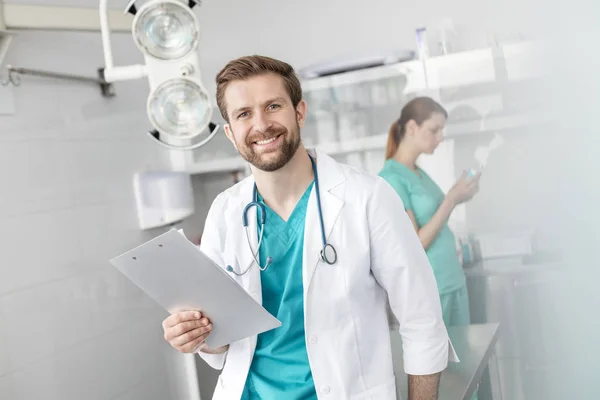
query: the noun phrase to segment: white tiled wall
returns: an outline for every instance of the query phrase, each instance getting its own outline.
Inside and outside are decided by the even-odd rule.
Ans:
[[[21,87],[13,88],[15,115],[0,117],[0,400],[73,400],[186,399],[184,375],[175,372],[184,360],[163,341],[160,323],[167,314],[109,264],[108,259],[149,238],[154,233],[143,233],[138,229],[131,181],[134,172],[149,168],[158,168],[166,164],[163,150],[149,141],[144,133],[148,123],[143,109],[147,93],[147,81],[123,82],[116,85],[117,97],[102,99],[98,86],[30,77],[23,77]],[[94,76],[97,68],[103,66],[99,33],[23,33],[19,34],[6,60],[17,66]],[[113,35],[116,64],[122,64],[140,61],[129,35]]]

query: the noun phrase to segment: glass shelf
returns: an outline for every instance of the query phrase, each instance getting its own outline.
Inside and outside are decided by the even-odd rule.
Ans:
[[[431,97],[442,103],[450,115],[446,131],[448,137],[515,129],[533,123],[547,123],[552,117],[545,115],[538,99],[528,93],[535,93],[533,88],[543,86],[534,66],[536,58],[531,54],[540,54],[534,43],[525,42],[494,48],[487,48],[430,58],[424,62],[416,60],[302,81],[303,94],[308,106],[307,119],[301,134],[306,147],[317,147],[342,160],[351,161],[370,171],[382,163],[389,127],[399,117],[402,106],[414,97],[423,95]],[[211,143],[196,151],[190,161],[189,169],[194,173],[239,170],[245,166],[223,133],[219,133]]]

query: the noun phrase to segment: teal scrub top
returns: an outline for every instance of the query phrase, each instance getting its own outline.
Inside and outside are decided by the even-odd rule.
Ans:
[[[417,167],[418,174],[403,164],[392,159],[388,159],[379,174],[383,178],[392,186],[401,198],[406,210],[411,210],[415,216],[416,223],[419,228],[428,223],[442,203],[445,195],[438,185],[421,169]],[[435,276],[440,294],[448,293],[461,288],[466,284],[465,276],[458,259],[455,238],[448,225],[444,225],[426,251],[427,255]]]
[[[309,363],[305,340],[302,271],[305,217],[308,201],[314,181],[308,188],[297,204],[287,222],[283,220],[264,203],[260,194],[257,199],[266,207],[266,219],[263,238],[259,253],[259,261],[263,266],[270,255],[273,260],[271,264],[265,271],[261,271],[262,303],[266,310],[281,321],[281,327],[259,334],[257,340],[257,345],[241,400],[295,399],[316,400],[317,396]],[[260,234],[260,224],[258,228]]]

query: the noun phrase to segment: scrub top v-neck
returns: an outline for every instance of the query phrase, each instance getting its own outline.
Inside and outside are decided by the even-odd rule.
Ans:
[[[259,256],[260,265],[264,265],[268,256],[272,257],[273,261],[265,271],[261,271],[262,303],[265,309],[281,321],[281,327],[262,333],[258,335],[256,348],[241,400],[295,399],[316,400],[317,398],[306,349],[305,334],[302,272],[305,218],[307,205],[314,182],[309,185],[286,222],[264,203],[262,197],[258,194],[258,201],[264,205],[266,210],[266,220]]]

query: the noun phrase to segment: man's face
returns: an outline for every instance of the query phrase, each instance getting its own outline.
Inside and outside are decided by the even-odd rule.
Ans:
[[[296,152],[300,144],[300,129],[303,125],[306,111],[306,104],[302,100],[295,109],[285,88],[283,78],[275,74],[264,74],[245,80],[234,81],[229,84],[224,94],[229,124],[225,126],[225,132],[243,158],[258,169],[269,172],[275,171],[287,164]]]

